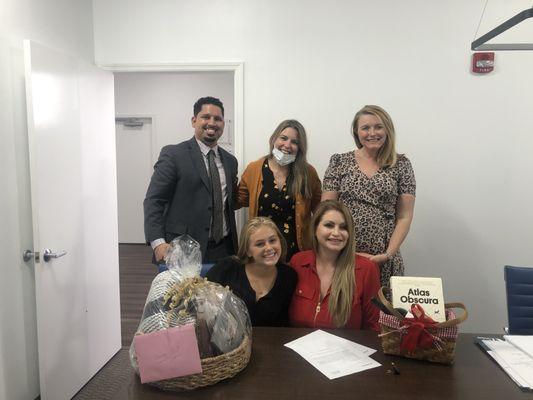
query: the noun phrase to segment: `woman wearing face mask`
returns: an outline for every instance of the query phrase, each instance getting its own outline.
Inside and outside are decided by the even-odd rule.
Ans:
[[[248,309],[253,326],[288,326],[288,308],[296,283],[296,274],[290,267],[284,264],[286,248],[284,240],[275,224],[269,218],[257,217],[249,220],[242,230],[237,256],[220,259],[206,274],[208,280],[219,283],[224,286],[229,286],[232,291],[244,301]]]
[[[272,219],[279,229],[287,242],[287,254],[289,258],[297,251],[309,248],[306,238],[306,227],[312,212],[320,201],[321,193],[321,183],[315,169],[306,161],[307,141],[304,127],[297,120],[285,120],[279,124],[270,138],[270,154],[247,165],[239,184],[238,202],[237,207],[249,207],[249,219],[258,216],[264,216]]]
[[[310,226],[314,231],[312,250],[301,252],[293,256],[290,263],[298,274],[298,283],[289,308],[289,319],[292,326],[320,328],[343,328],[379,330],[378,322],[379,310],[371,302],[372,297],[376,295],[379,289],[379,277],[378,266],[366,258],[355,254],[354,228],[349,210],[339,201],[328,200],[321,203],[316,209]]]

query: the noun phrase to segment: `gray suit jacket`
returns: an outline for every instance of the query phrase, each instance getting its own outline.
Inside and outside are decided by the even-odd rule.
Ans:
[[[206,254],[207,243],[209,238],[210,224],[212,211],[210,183],[202,153],[194,137],[190,140],[174,145],[169,145],[162,148],[159,158],[154,167],[154,172],[151,179],[144,202],[144,221],[145,237],[148,243],[158,238],[164,238],[168,242],[177,236],[187,233],[200,243],[202,255]],[[226,220],[234,245],[237,250],[237,237],[234,208],[237,188],[237,176],[238,164],[236,158],[219,146],[219,152],[226,176],[227,188]]]

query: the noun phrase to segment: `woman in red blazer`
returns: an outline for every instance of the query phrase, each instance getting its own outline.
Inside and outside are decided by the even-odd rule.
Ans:
[[[342,203],[332,200],[321,202],[313,216],[311,227],[314,233],[312,240],[313,250],[305,251],[295,254],[289,263],[298,274],[298,281],[289,310],[289,319],[292,326],[324,328],[346,328],[379,330],[378,323],[379,311],[370,301],[379,289],[379,272],[377,264],[355,254],[354,228],[350,212]]]

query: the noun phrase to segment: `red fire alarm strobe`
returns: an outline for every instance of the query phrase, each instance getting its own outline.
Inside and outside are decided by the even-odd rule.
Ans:
[[[479,52],[477,53],[473,53],[472,58],[472,72],[480,74],[484,74],[493,71],[494,67],[494,52]]]

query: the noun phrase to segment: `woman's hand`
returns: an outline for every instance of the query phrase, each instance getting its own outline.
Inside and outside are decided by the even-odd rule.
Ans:
[[[369,259],[373,257],[373,255],[368,253],[358,252],[355,253],[358,255]]]
[[[390,259],[390,256],[386,253],[374,255],[368,253],[356,252],[357,255],[364,257],[375,263],[380,265],[386,262]]]
[[[386,263],[390,258],[388,254],[384,253],[383,254],[379,254],[370,256],[369,259],[371,261],[375,263],[380,265]]]

